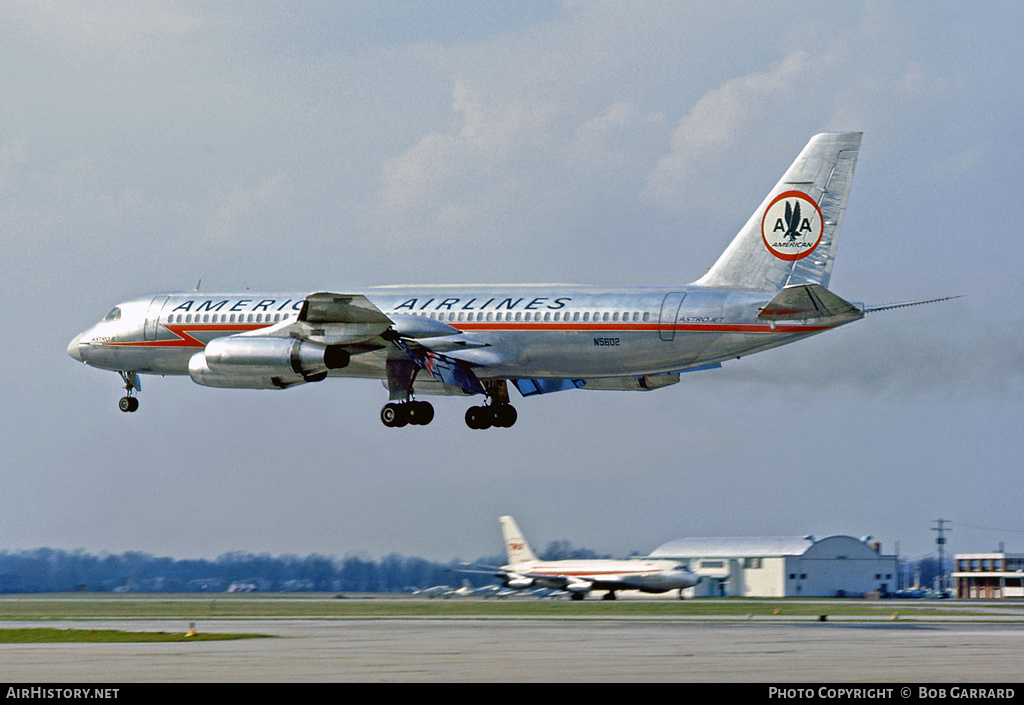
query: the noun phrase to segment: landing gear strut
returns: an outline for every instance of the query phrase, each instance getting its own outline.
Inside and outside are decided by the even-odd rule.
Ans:
[[[134,396],[135,390],[141,390],[141,385],[136,372],[118,371],[124,382],[124,387],[126,391],[126,395],[119,400],[119,409],[123,412],[135,412],[139,407],[139,400]]]
[[[387,361],[387,381],[391,400],[380,410],[381,422],[388,428],[402,427],[409,425],[427,425],[433,420],[434,410],[430,402],[413,400],[413,392],[412,388],[417,369],[410,360],[395,358]]]

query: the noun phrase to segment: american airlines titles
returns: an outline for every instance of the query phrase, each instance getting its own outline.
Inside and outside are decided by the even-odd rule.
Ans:
[[[493,297],[484,301],[475,297],[467,300],[457,297],[449,297],[444,299],[432,298],[427,299],[413,298],[407,299],[394,308],[395,311],[443,311],[460,310],[464,311],[499,310],[559,310],[565,308],[572,297],[561,297],[507,298]],[[257,302],[255,299],[241,299],[233,302],[228,299],[218,301],[189,299],[176,306],[171,312],[263,312],[284,311],[287,307],[294,311],[300,311],[305,300],[301,299],[288,299],[282,302],[275,299],[264,299]]]
[[[239,312],[244,311],[253,312],[264,311],[262,312],[283,311],[291,303],[291,310],[297,311],[301,310],[304,299],[293,300],[289,298],[279,305],[277,299],[264,299],[252,305],[255,300],[249,299],[241,299],[233,303],[229,309],[223,308],[232,302],[224,299],[215,303],[212,299],[199,302],[194,311],[196,313],[205,311],[209,312],[226,310],[228,312]],[[193,312],[193,305],[198,303],[194,300],[190,299],[172,309],[172,313],[181,311]]]
[[[395,310],[421,311],[426,310],[433,304],[433,311],[449,310],[478,311],[487,309],[492,304],[496,304],[489,310],[536,310],[540,309],[557,310],[564,308],[572,297],[563,297],[551,299],[550,297],[535,297],[524,306],[519,305],[528,299],[521,297],[516,299],[493,297],[479,304],[480,299],[474,297],[464,302],[460,297],[450,297],[440,300],[432,297],[421,303],[419,298],[408,299],[396,307]]]

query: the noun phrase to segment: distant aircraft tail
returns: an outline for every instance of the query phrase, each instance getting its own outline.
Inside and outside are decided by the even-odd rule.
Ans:
[[[501,516],[500,520],[507,554],[508,563],[512,565],[524,562],[538,560],[527,543],[513,518],[509,516]]]
[[[834,259],[836,243],[846,206],[862,135],[858,132],[820,134],[813,137],[708,273],[695,283],[700,286],[742,288],[775,293],[788,286],[811,284],[827,287]]]

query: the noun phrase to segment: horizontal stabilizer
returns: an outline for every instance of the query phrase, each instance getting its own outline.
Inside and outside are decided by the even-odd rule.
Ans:
[[[857,307],[837,296],[821,285],[815,284],[784,287],[758,314],[760,320],[802,320],[818,318],[854,315],[860,318],[861,312]]]

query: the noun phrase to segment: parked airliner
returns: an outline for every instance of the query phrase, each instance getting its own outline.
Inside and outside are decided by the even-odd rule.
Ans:
[[[508,564],[499,568],[467,565],[461,572],[491,575],[502,579],[502,585],[509,588],[523,590],[539,588],[548,588],[567,591],[573,600],[582,600],[591,590],[607,590],[602,599],[615,599],[616,590],[637,590],[648,593],[662,593],[678,589],[682,598],[682,589],[696,585],[700,578],[677,560],[639,558],[625,560],[603,559],[576,559],[552,561],[541,561],[533,554],[512,516],[501,516],[500,520],[506,549]]]
[[[127,394],[119,401],[122,412],[137,411],[141,375],[187,375],[198,384],[220,388],[283,389],[332,377],[381,378],[390,394],[380,416],[386,427],[428,424],[434,416],[433,406],[415,396],[432,394],[483,395],[484,403],[465,412],[469,428],[510,427],[518,417],[509,397],[509,382],[523,397],[571,389],[648,391],[678,383],[681,373],[720,367],[722,362],[789,343],[859,320],[868,312],[907,304],[869,308],[845,301],[827,289],[862,134],[825,133],[813,137],[711,269],[692,285],[668,287],[604,288],[564,285],[466,285],[372,288],[362,292],[224,293],[162,293],[119,303],[100,322],[72,339],[68,355],[90,366],[119,372]]]

